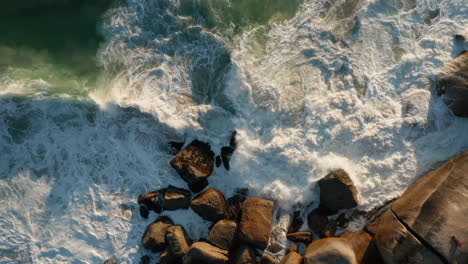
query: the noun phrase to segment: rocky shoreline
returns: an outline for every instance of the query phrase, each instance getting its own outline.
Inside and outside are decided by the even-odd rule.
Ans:
[[[282,250],[273,242],[275,234],[272,230],[274,212],[277,208],[274,201],[249,195],[248,189],[238,190],[235,195],[227,199],[219,190],[208,188],[208,180],[215,167],[230,168],[229,159],[237,147],[235,132],[228,147],[223,147],[220,156],[215,156],[209,144],[195,140],[182,149],[184,143],[170,142],[176,156],[169,162],[187,184],[188,190],[171,186],[153,191],[138,198],[141,216],[147,219],[150,210],[161,215],[147,227],[142,237],[142,245],[149,252],[160,253],[158,264],[194,263],[219,264],[274,264],[356,263],[371,264],[379,263],[394,264],[407,263],[468,264],[468,247],[463,245],[463,241],[468,241],[468,152],[464,152],[451,159],[439,168],[424,175],[408,188],[402,196],[383,207],[366,212],[357,211],[358,201],[357,190],[345,170],[332,171],[318,182],[320,189],[320,202],[317,208],[309,212],[297,210],[292,213],[286,236],[289,241],[285,256],[281,260],[274,254]],[[468,51],[445,67],[437,80],[437,89],[456,115],[467,116],[468,90]],[[177,220],[164,216],[164,211],[190,209],[205,220],[213,223],[207,238],[192,241],[181,225],[177,225]],[[367,223],[362,231],[346,232],[349,222],[358,217],[365,219]],[[144,256],[141,260],[142,264],[150,263],[150,256]],[[107,264],[116,263],[108,260]]]

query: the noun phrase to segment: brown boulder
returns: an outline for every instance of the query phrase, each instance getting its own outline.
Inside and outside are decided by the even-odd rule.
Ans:
[[[191,202],[191,192],[187,190],[175,187],[170,185],[165,192],[163,196],[164,198],[164,209],[169,210],[185,209],[189,207]]]
[[[468,117],[468,51],[465,51],[458,57],[453,60],[443,67],[440,73],[437,77],[436,83],[438,94],[442,96],[443,100],[454,113],[459,116]]]
[[[240,224],[239,239],[249,244],[262,250],[266,248],[269,240],[272,227],[272,218],[273,214],[274,202],[273,201],[257,198],[247,198],[242,205],[242,216]]]
[[[294,242],[303,243],[307,245],[310,244],[313,240],[313,233],[309,231],[301,231],[293,233],[288,233],[287,235],[287,239]]]
[[[166,240],[168,245],[167,249],[170,254],[175,257],[179,259],[181,259],[188,251],[191,243],[190,240],[183,227],[179,225],[172,225],[174,226],[170,226],[167,230],[166,236]]]
[[[295,243],[291,243],[288,248],[286,253],[294,252],[298,252],[299,249],[297,244]]]
[[[260,263],[261,264],[278,264],[278,261],[275,257],[270,254],[265,252],[262,256]]]
[[[232,264],[255,264],[256,262],[256,257],[254,249],[249,246],[243,245],[242,245],[235,249],[231,255],[230,262]]]
[[[386,263],[398,263],[405,261],[412,263],[450,263],[457,264],[468,263],[468,247],[462,246],[457,248],[454,236],[460,241],[468,241],[468,222],[466,218],[468,214],[468,169],[468,152],[463,152],[452,159],[439,168],[426,174],[407,189],[403,195],[392,204],[390,209],[385,212],[379,220],[375,238],[378,247]]]
[[[347,173],[344,170],[340,169],[330,173],[320,180],[318,183],[320,187],[320,207],[326,210],[333,212],[343,209],[347,209],[352,208],[357,206],[357,191],[352,181]]]
[[[357,264],[356,257],[352,248],[348,240],[341,238],[324,238],[316,241],[312,243],[307,247],[306,252],[304,256],[304,264]]]
[[[356,257],[358,263],[366,264],[383,263],[377,248],[373,240],[371,235],[363,231],[357,232],[345,232],[339,237],[347,239],[350,243],[355,253]]]
[[[213,246],[208,243],[204,242],[195,242],[190,248],[188,252],[184,257],[184,264],[223,264],[228,263],[227,251]]]
[[[160,189],[151,192],[142,196],[138,196],[138,203],[142,205],[148,209],[157,212],[158,214],[162,212],[163,199],[162,195],[165,191],[165,189]],[[140,210],[144,211],[144,208]],[[147,215],[145,212],[144,215],[145,213],[147,217]]]
[[[171,160],[170,164],[189,185],[190,189],[194,192],[199,192],[207,182],[206,178],[210,176],[213,170],[214,164],[214,155],[209,144],[197,140],[193,140],[186,148],[181,151]]]
[[[237,226],[236,222],[228,220],[220,220],[212,227],[209,233],[208,237],[208,241],[212,244],[222,249],[228,250],[231,248],[236,232]]]
[[[226,202],[224,197],[222,193],[215,189],[208,189],[202,193],[195,198],[191,203],[191,208],[199,215],[204,219],[210,221],[214,222],[219,220],[225,218],[226,214]]]
[[[152,250],[156,252],[164,250],[167,246],[166,241],[166,235],[168,228],[174,224],[172,220],[166,216],[161,216],[156,219],[156,221],[149,225],[146,229],[142,238],[142,243],[144,248]]]
[[[299,254],[295,252],[291,252],[284,257],[279,264],[302,264],[303,260],[303,257]]]

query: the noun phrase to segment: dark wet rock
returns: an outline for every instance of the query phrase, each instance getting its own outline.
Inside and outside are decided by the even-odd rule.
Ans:
[[[337,226],[341,227],[342,228],[347,228],[349,226],[349,222],[350,222],[347,216],[343,213],[341,214],[340,214],[336,220]]]
[[[357,263],[364,264],[384,263],[373,240],[371,235],[363,231],[357,232],[346,232],[339,236],[348,240],[351,246],[355,253],[356,257]]]
[[[156,221],[149,225],[145,231],[142,239],[142,243],[144,248],[152,250],[155,252],[163,251],[167,247],[166,239],[166,235],[168,228],[174,224],[172,220],[166,216],[161,216],[156,219]]]
[[[183,227],[179,225],[172,225],[174,226],[170,226],[167,230],[166,237],[166,241],[168,245],[167,250],[172,256],[176,258],[181,260],[183,256],[187,253],[190,247],[191,243],[189,238]]]
[[[450,160],[439,168],[428,173],[411,185],[400,198],[396,200],[386,212],[378,218],[378,224],[376,230],[375,241],[383,258],[386,263],[402,263],[408,260],[418,260],[411,263],[468,263],[468,247],[463,246],[457,247],[453,235],[460,241],[468,241],[468,222],[466,218],[468,210],[468,162],[468,152],[463,152]]]
[[[230,263],[233,264],[256,264],[256,258],[255,251],[252,247],[245,245],[241,245],[235,249],[231,255],[230,259]]]
[[[171,154],[175,155],[176,154],[180,151],[185,143],[186,142],[179,142],[173,141],[169,141],[168,143]]]
[[[335,236],[335,234],[337,230],[337,225],[336,221],[332,220],[330,222],[329,220],[327,224],[324,229],[319,234],[320,238],[324,238],[331,237]]]
[[[233,221],[224,219],[217,222],[211,229],[208,236],[208,241],[215,246],[225,250],[229,250],[233,243],[235,236],[237,228],[237,223]]]
[[[164,209],[169,210],[186,209],[190,206],[191,200],[191,192],[188,190],[183,189],[175,187],[170,185],[165,192],[163,196],[164,196]]]
[[[298,252],[299,248],[298,250],[298,245],[295,243],[291,243],[288,248],[286,253],[294,252]]]
[[[288,233],[292,233],[296,232],[301,228],[304,223],[303,219],[302,218],[301,211],[299,210],[295,210],[291,216],[291,223],[289,227],[288,228]]]
[[[246,243],[263,250],[266,248],[269,240],[272,227],[272,220],[274,205],[273,201],[257,198],[247,198],[242,205],[242,215],[240,224],[239,237],[240,240]]]
[[[235,149],[234,148],[227,146],[229,147],[222,147],[221,150],[221,158],[223,162],[223,164],[226,170],[230,170],[230,160],[233,154]]]
[[[304,264],[357,264],[356,257],[354,252],[350,244],[347,239],[341,238],[324,238],[316,241],[312,243],[307,247],[306,252],[304,256]]]
[[[226,202],[224,197],[222,193],[215,189],[208,189],[202,193],[195,198],[191,203],[191,208],[199,215],[204,219],[210,221],[215,222],[226,217]]]
[[[436,84],[438,93],[442,97],[444,101],[453,112],[456,115],[464,117],[468,117],[468,51],[464,51],[460,56],[451,61],[442,68],[437,78]]]
[[[208,185],[209,184],[207,179],[202,179],[196,182],[192,183],[189,184],[189,188],[192,192],[197,193],[205,189]]]
[[[455,40],[458,41],[465,41],[466,40],[464,36],[460,34],[456,34],[454,37]]]
[[[150,260],[151,260],[149,256],[147,255],[145,255],[141,257],[140,260],[139,264],[150,264]]]
[[[214,154],[211,150],[209,144],[197,140],[193,140],[187,147],[181,151],[171,160],[170,164],[189,185],[192,191],[196,192],[197,190],[192,189],[200,183],[207,181],[207,177],[209,177],[213,171],[214,161]]]
[[[144,218],[148,218],[149,212],[149,210],[145,207],[147,206],[140,206],[139,209],[140,215]]]
[[[142,196],[138,196],[138,202],[140,205],[144,205],[148,210],[150,210],[154,211],[159,214],[162,211],[163,199],[162,195],[165,191],[165,189],[160,189],[151,192]]]
[[[237,194],[232,197],[230,197],[227,201],[227,219],[232,220],[238,222],[240,221],[242,213],[242,204],[245,199],[246,198],[242,195]]]
[[[205,242],[196,242],[190,247],[189,251],[184,258],[184,264],[223,264],[228,263],[228,251],[224,250],[211,245]]]
[[[285,256],[281,261],[280,264],[302,264],[303,260],[303,257],[299,254],[296,252],[291,252]]]
[[[317,234],[321,234],[326,228],[329,222],[325,212],[319,208],[317,208],[309,213],[307,217],[308,225],[311,230]]]
[[[165,250],[160,254],[158,264],[180,264],[182,263],[181,260],[174,256],[167,250]]]
[[[237,135],[238,135],[237,131],[233,131],[232,136],[231,134],[230,145],[229,143],[230,147],[233,147],[231,148],[236,149],[238,145],[237,139]]]
[[[320,208],[332,212],[343,209],[347,209],[352,208],[357,206],[357,191],[354,185],[349,176],[345,171],[340,169],[332,172],[327,175],[318,182],[320,189]]]
[[[261,264],[278,264],[278,260],[273,256],[270,254],[266,252],[262,255],[262,257],[260,263]]]
[[[215,160],[215,164],[218,169],[221,165],[222,161],[220,156],[218,155],[217,155]]]
[[[307,245],[311,243],[313,240],[313,233],[309,231],[300,231],[298,232],[292,233],[288,233],[287,235],[287,239],[291,241],[299,243],[303,243]]]

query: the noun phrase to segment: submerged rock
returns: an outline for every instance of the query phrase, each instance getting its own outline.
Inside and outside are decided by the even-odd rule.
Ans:
[[[331,212],[335,212],[342,209],[349,209],[357,206],[357,191],[352,181],[347,173],[344,170],[340,169],[330,173],[320,180],[318,183],[320,187],[320,208]]]
[[[232,221],[223,219],[217,222],[211,229],[208,236],[208,241],[212,244],[222,249],[229,250],[233,243],[235,236],[237,228],[237,223]]]
[[[223,264],[228,263],[228,251],[224,250],[211,245],[205,242],[195,242],[190,248],[188,252],[184,258],[184,264],[202,264],[200,263],[209,264]]]
[[[196,197],[191,203],[191,208],[199,215],[204,219],[210,221],[215,222],[226,217],[226,202],[224,197],[222,193],[215,189],[208,189]]]
[[[161,216],[156,219],[156,221],[149,225],[145,231],[142,240],[143,247],[147,249],[153,250],[155,252],[162,251],[167,247],[166,239],[166,235],[168,228],[174,224],[172,220],[166,216]]]
[[[457,116],[468,117],[468,51],[464,51],[461,55],[453,60],[443,67],[437,78],[436,84],[438,93],[443,99],[448,106]]]
[[[357,264],[356,257],[354,252],[348,240],[341,238],[325,238],[316,241],[312,243],[307,247],[306,252],[304,256],[304,264]]]
[[[247,198],[242,205],[242,216],[240,224],[239,239],[246,243],[263,250],[266,248],[269,240],[272,227],[272,221],[274,205],[273,201],[257,198]]]
[[[463,152],[447,162],[439,168],[428,173],[411,185],[400,198],[395,201],[391,206],[378,220],[377,227],[372,228],[376,233],[375,240],[381,254],[386,263],[401,263],[410,261],[410,263],[452,263],[457,264],[468,263],[468,247],[464,246],[458,247],[455,240],[468,241],[468,221],[466,221],[468,212],[468,167],[468,152]]]
[[[233,154],[235,149],[234,148],[227,146],[229,147],[222,147],[221,150],[221,158],[223,162],[223,164],[226,170],[230,170],[230,160]]]
[[[189,185],[190,189],[194,192],[199,192],[202,185],[203,186],[208,183],[206,178],[210,176],[213,170],[214,164],[214,155],[209,144],[197,140],[193,140],[186,148],[181,151],[171,160],[170,164]]]

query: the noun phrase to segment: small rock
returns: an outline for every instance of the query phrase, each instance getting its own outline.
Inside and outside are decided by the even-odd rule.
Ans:
[[[283,251],[283,246],[277,242],[272,242],[266,249],[266,251],[270,252],[274,254],[279,253],[282,249]]]
[[[222,161],[220,156],[218,155],[217,155],[215,160],[215,164],[218,169],[221,165]]]
[[[287,251],[287,253],[294,252],[298,252],[299,248],[298,250],[298,245],[295,243],[291,243],[288,248]]]
[[[304,221],[303,220],[301,215],[301,211],[297,210],[292,214],[291,218],[292,220],[287,232],[289,233],[293,233],[298,231],[302,226]]]
[[[311,243],[313,240],[313,233],[308,231],[300,231],[298,232],[292,233],[288,233],[287,235],[287,239],[291,241],[299,243],[303,243],[307,245]]]
[[[164,194],[164,209],[169,210],[186,209],[190,206],[191,200],[191,192],[187,190],[175,187],[171,185],[170,185]]]
[[[230,262],[232,264],[255,264],[256,262],[256,257],[254,249],[246,245],[242,245],[237,248],[234,251],[231,255]]]
[[[333,212],[343,209],[347,209],[352,208],[357,206],[357,191],[355,187],[348,174],[344,170],[340,169],[332,172],[327,175],[318,182],[320,189],[320,208]]]
[[[227,251],[213,246],[208,243],[204,242],[195,242],[190,248],[188,252],[184,257],[184,264],[223,264],[228,263]]]
[[[200,182],[205,182],[211,174],[213,170],[214,164],[214,154],[211,150],[209,144],[196,140],[194,140],[183,150],[178,153],[170,162],[171,165],[188,184],[192,191],[196,192],[198,191],[191,188],[195,187],[199,187]]]
[[[140,264],[150,264],[150,257],[147,255],[143,255],[145,256],[142,256],[140,260]]]
[[[260,263],[261,264],[278,264],[278,261],[275,257],[270,254],[265,252],[262,256]]]
[[[147,206],[140,206],[139,211],[140,211],[140,215],[144,218],[148,218],[149,212],[149,210],[145,207]]]
[[[193,200],[191,204],[191,208],[199,215],[204,219],[210,221],[214,222],[224,218],[226,215],[226,202],[224,197],[222,193],[215,189],[208,189],[202,193]]]
[[[304,256],[304,264],[357,264],[355,254],[350,244],[347,239],[339,238],[324,238],[316,241],[312,243],[307,247],[306,252]]]
[[[318,234],[322,233],[326,228],[328,223],[328,218],[323,211],[319,208],[317,208],[309,213],[307,217],[308,223],[309,228],[314,232]]]
[[[303,260],[303,257],[299,254],[296,252],[292,252],[288,254],[281,260],[280,264],[302,264]]]
[[[212,227],[209,233],[208,237],[208,241],[215,246],[228,251],[231,247],[237,230],[237,226],[236,222],[228,220],[220,220]]]
[[[169,252],[166,250],[160,254],[158,264],[179,264],[181,263],[180,259],[179,259],[174,256]]]
[[[230,197],[227,201],[227,219],[232,220],[238,222],[240,221],[242,213],[242,204],[245,199],[245,197],[241,195],[237,194],[232,197]]]
[[[182,259],[182,258],[188,251],[190,247],[191,242],[183,227],[179,225],[172,225],[174,226],[170,226],[167,230],[166,237],[166,241],[168,245],[167,249],[169,253],[173,256],[178,259]]]
[[[171,154],[175,155],[176,154],[180,151],[185,143],[186,142],[179,142],[173,141],[169,141],[168,143]]]
[[[222,147],[221,150],[221,158],[223,162],[224,166],[226,170],[230,170],[230,160],[233,154],[235,149],[231,147]]]
[[[239,237],[240,240],[246,243],[263,250],[266,248],[269,240],[272,227],[272,218],[273,214],[274,202],[273,201],[257,198],[247,198],[242,205],[242,216],[240,224]]]
[[[165,191],[165,189],[158,189],[160,190],[156,190],[144,195],[145,196],[139,196],[138,199],[138,203],[145,206],[148,209],[154,211],[159,214],[162,210],[163,199],[162,195]]]
[[[233,131],[232,136],[231,134],[230,145],[229,143],[230,147],[231,147],[235,149],[237,148],[238,144],[237,139],[237,135],[238,135],[237,131]]]
[[[142,243],[144,248],[152,250],[155,252],[162,251],[166,248],[166,233],[169,227],[173,225],[173,221],[166,216],[161,216],[156,219],[156,221],[149,225],[146,230],[142,238]]]

